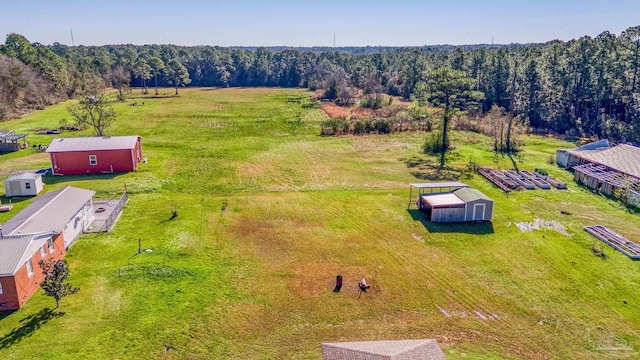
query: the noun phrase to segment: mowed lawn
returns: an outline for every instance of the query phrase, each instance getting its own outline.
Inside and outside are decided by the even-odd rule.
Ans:
[[[541,137],[525,137],[521,154],[513,159],[493,156],[488,138],[474,133],[453,132],[452,172],[465,171],[469,160],[495,167],[543,168],[569,183],[569,190],[520,191],[506,195],[477,175],[465,173],[461,179],[495,199],[495,213],[492,223],[441,225],[427,224],[415,210],[408,211],[410,182],[422,182],[434,172],[427,165],[436,161],[420,152],[426,133],[333,137],[319,137],[322,112],[308,106],[309,93],[300,89],[181,89],[180,97],[144,97],[133,91],[127,103],[117,105],[119,116],[109,135],[140,135],[148,162],[133,174],[47,178],[47,191],[69,185],[96,190],[99,197],[110,198],[127,188],[131,198],[112,233],[82,236],[67,254],[72,274],[68,280],[82,290],[62,300],[60,309],[48,316],[45,310],[56,303],[39,291],[21,311],[0,314],[0,358],[5,359],[321,359],[320,342],[396,339],[437,338],[449,359],[597,359],[610,354],[597,348],[609,339],[631,344],[640,353],[640,264],[606,247],[607,260],[593,255],[592,246],[604,247],[581,229],[584,225],[602,224],[638,241],[639,218],[617,203],[583,189],[571,181],[571,175],[548,161],[557,148],[573,145]],[[60,119],[69,118],[63,103],[18,120],[3,123],[3,128],[32,133],[35,128],[58,127]],[[48,156],[32,148],[0,157],[0,173],[48,166]],[[566,228],[566,235],[550,228],[523,233],[514,224],[538,219],[554,221]],[[28,135],[29,144],[48,144],[53,135]],[[7,220],[34,199],[17,202],[13,212],[0,215],[0,223]],[[364,276],[372,288],[359,297],[356,283]],[[341,293],[332,292],[336,274],[345,276]],[[139,238],[147,252],[136,255]],[[90,130],[64,136],[92,135]],[[179,217],[170,220],[174,208]],[[144,106],[128,106],[135,101]]]

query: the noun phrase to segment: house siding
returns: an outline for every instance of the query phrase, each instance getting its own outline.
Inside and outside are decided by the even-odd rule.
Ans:
[[[45,279],[38,262],[43,259],[38,248],[30,258],[32,262],[34,274],[29,278],[26,261],[13,276],[0,277],[3,289],[3,293],[0,297],[0,310],[15,310],[21,308],[26,302],[38,289],[40,284]],[[54,250],[51,254],[47,243],[44,244],[47,255],[45,259],[52,259],[55,261],[62,259],[66,253],[63,233],[53,236]]]
[[[51,153],[51,161],[54,174],[63,175],[94,174],[108,172],[126,172],[135,171],[139,162],[136,155],[132,160],[132,149],[123,149],[121,150],[80,151],[69,152]],[[97,159],[97,165],[89,165],[89,155],[96,155]],[[139,147],[139,142],[135,145]]]
[[[93,208],[92,201],[89,201],[80,211],[73,216],[70,222],[66,224],[62,231],[64,235],[64,247],[69,248],[82,233],[84,231],[87,229],[88,224],[90,224],[94,217],[94,213]]]
[[[7,276],[3,277],[0,277],[0,283],[2,284],[2,288],[3,292],[0,296],[0,310],[11,310],[18,309],[20,306],[18,299],[19,299],[16,288],[15,282],[13,276]]]

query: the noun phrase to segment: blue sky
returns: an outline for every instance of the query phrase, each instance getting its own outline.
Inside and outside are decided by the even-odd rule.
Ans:
[[[70,30],[73,29],[75,45],[135,44],[219,45],[224,46],[240,45],[249,46],[283,45],[294,46],[332,46],[335,33],[337,46],[363,46],[367,45],[412,46],[439,44],[463,44],[490,43],[493,35],[495,43],[517,43],[544,42],[555,39],[568,40],[585,35],[596,36],[606,30],[617,34],[629,27],[640,25],[640,0],[546,0],[532,1],[412,0],[375,0],[311,1],[273,0],[269,1],[241,0],[232,1],[152,0],[5,0],[0,15],[0,37],[12,32],[24,35],[30,42],[71,44]]]

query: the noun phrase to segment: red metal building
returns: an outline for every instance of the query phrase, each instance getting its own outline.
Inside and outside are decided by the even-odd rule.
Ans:
[[[140,136],[116,136],[112,137],[91,137],[69,138],[55,138],[45,152],[50,153],[53,175],[69,175],[126,172],[135,171],[142,158]]]

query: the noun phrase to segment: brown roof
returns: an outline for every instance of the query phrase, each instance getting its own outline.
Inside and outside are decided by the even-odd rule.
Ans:
[[[597,150],[584,150],[570,149],[566,151],[573,155],[587,161],[603,165],[623,173],[640,178],[640,148],[631,145],[621,144],[614,147]]]

